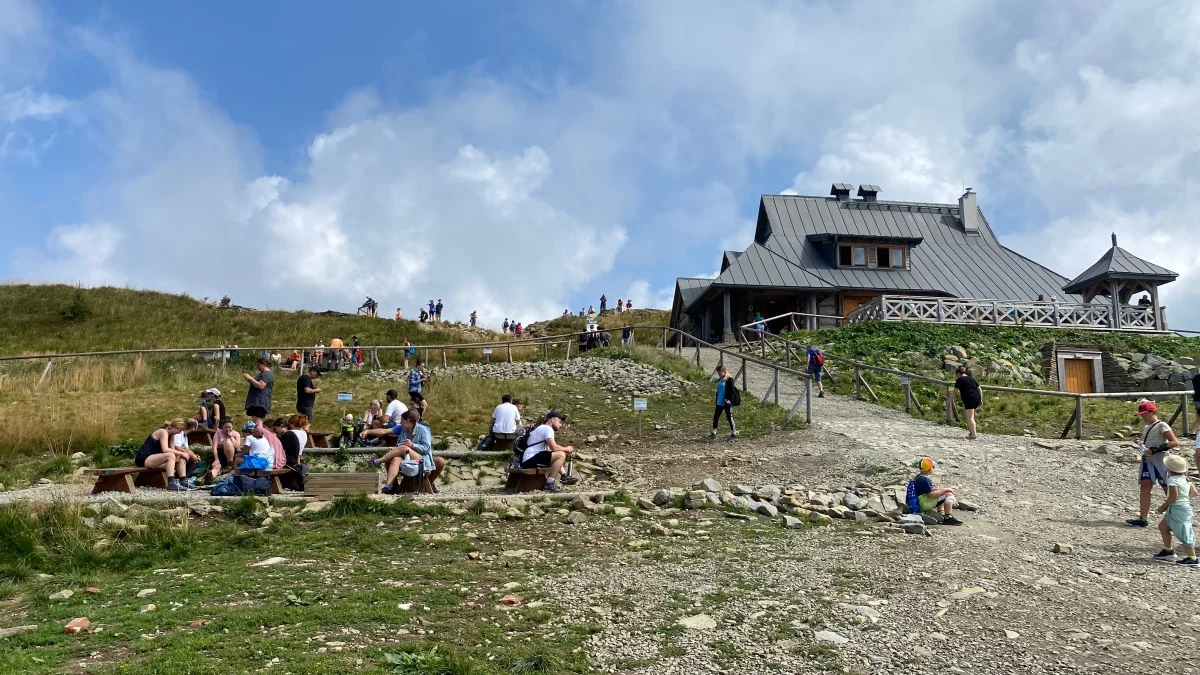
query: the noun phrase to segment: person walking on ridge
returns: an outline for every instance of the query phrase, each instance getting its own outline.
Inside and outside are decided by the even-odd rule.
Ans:
[[[1137,407],[1137,414],[1146,425],[1141,435],[1132,437],[1138,444],[1141,455],[1141,462],[1139,480],[1139,516],[1126,521],[1130,526],[1147,528],[1153,482],[1157,482],[1166,493],[1169,473],[1165,464],[1165,460],[1171,450],[1179,446],[1178,440],[1169,425],[1158,418],[1156,403],[1144,400]]]
[[[716,388],[716,394],[715,407],[709,440],[715,440],[721,414],[725,413],[730,429],[730,441],[736,440],[737,432],[732,411],[735,406],[740,405],[740,394],[732,377],[728,376],[726,367],[722,364],[717,366],[716,370],[718,377]]]

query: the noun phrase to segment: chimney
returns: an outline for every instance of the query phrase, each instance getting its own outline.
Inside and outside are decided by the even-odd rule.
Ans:
[[[965,233],[969,235],[976,235],[980,234],[981,226],[981,218],[979,214],[976,199],[976,194],[969,186],[959,199],[960,217]]]
[[[833,183],[831,190],[830,195],[835,196],[838,202],[849,201],[850,197],[851,185],[843,183]]]
[[[877,201],[877,195],[881,188],[875,185],[864,184],[859,186],[857,194],[864,202],[873,202]]]
[[[1117,237],[1114,231],[1111,236],[1112,238],[1112,247],[1114,248],[1118,248]]]

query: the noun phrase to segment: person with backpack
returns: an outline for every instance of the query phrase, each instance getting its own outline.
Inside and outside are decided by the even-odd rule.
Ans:
[[[421,359],[417,359],[414,368],[410,371],[409,378],[409,394],[418,393],[422,392],[423,385],[427,382],[428,378],[425,374],[424,369],[424,364]]]
[[[807,365],[806,371],[815,381],[818,391],[818,398],[823,398],[824,396],[822,380],[825,358],[822,351],[817,347],[811,346],[806,349]]]
[[[561,492],[564,490],[557,480],[563,475],[563,467],[567,459],[574,451],[573,446],[560,446],[555,439],[555,433],[562,428],[564,421],[562,414],[552,409],[546,415],[542,423],[527,434],[519,437],[514,445],[516,450],[521,452],[520,469],[539,468],[550,468],[544,488],[548,492]]]
[[[1140,436],[1133,436],[1134,441],[1138,443],[1141,459],[1139,482],[1139,516],[1126,521],[1130,526],[1147,528],[1153,482],[1157,482],[1165,493],[1167,489],[1167,480],[1169,473],[1164,462],[1171,450],[1180,445],[1169,424],[1158,418],[1156,403],[1144,399],[1138,405],[1137,414],[1146,425]]]
[[[954,492],[951,488],[935,488],[931,478],[935,465],[934,459],[928,457],[922,457],[918,462],[919,474],[909,482],[906,494],[906,506],[910,513],[918,514],[922,513],[935,512],[942,517],[941,523],[947,525],[958,526],[964,523],[952,515],[953,507],[957,502]]]
[[[737,434],[732,409],[740,404],[740,394],[737,389],[734,379],[728,375],[725,366],[722,364],[717,366],[716,370],[718,377],[716,388],[716,394],[715,407],[709,439],[712,440],[716,438],[720,417],[723,412],[726,416],[730,429],[730,441],[736,440]]]

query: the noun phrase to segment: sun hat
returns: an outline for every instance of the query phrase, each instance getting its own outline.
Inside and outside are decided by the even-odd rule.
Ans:
[[[1169,472],[1179,474],[1183,474],[1187,472],[1188,465],[1184,457],[1177,455],[1169,455],[1164,459],[1164,463]]]
[[[931,471],[935,468],[936,464],[932,458],[928,457],[923,457],[918,460],[918,467],[920,471]]]
[[[257,426],[255,422],[251,420],[247,420],[243,425],[242,430],[243,432],[248,431],[253,431]]]
[[[1152,412],[1157,412],[1157,407],[1155,403],[1151,401],[1144,401],[1139,404],[1137,410],[1137,414],[1140,415]]]

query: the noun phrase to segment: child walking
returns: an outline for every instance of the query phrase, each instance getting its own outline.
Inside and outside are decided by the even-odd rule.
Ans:
[[[717,366],[716,372],[718,376],[716,391],[715,407],[709,440],[716,439],[719,420],[723,411],[726,416],[731,430],[730,441],[737,439],[737,433],[732,412],[732,408],[740,404],[740,396],[733,378],[728,375],[726,369],[723,364]]]
[[[1158,525],[1163,543],[1163,549],[1153,557],[1160,560],[1168,560],[1176,556],[1172,546],[1172,534],[1178,539],[1185,554],[1176,564],[1192,567],[1200,567],[1195,548],[1195,534],[1193,528],[1193,508],[1190,500],[1197,495],[1197,489],[1186,479],[1187,463],[1183,456],[1171,455],[1165,458],[1164,463],[1169,474],[1167,478],[1167,498],[1157,511],[1165,515]]]
[[[942,518],[942,524],[956,526],[964,524],[952,515],[953,506],[957,501],[952,488],[935,488],[931,476],[935,466],[934,460],[929,457],[922,457],[918,462],[919,474],[910,481],[906,496],[906,505],[911,513],[937,512]]]

